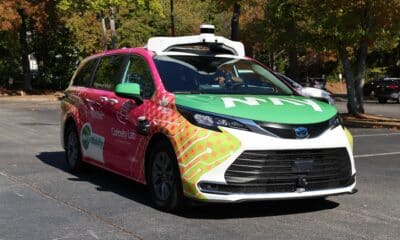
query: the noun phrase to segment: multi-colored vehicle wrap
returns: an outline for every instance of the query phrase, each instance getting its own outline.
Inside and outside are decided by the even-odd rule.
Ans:
[[[185,198],[207,201],[235,201],[323,197],[354,192],[355,186],[355,169],[351,134],[342,124],[336,109],[332,105],[298,95],[292,88],[281,81],[270,70],[254,60],[245,57],[243,45],[207,32],[197,36],[166,38],[168,37],[151,38],[145,48],[132,48],[109,51],[89,57],[83,61],[74,75],[62,102],[62,120],[61,139],[66,150],[66,160],[71,171],[78,171],[84,162],[93,164],[147,185],[158,208],[171,211],[181,207]]]

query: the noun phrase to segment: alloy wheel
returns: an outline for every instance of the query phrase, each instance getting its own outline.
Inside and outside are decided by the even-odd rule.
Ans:
[[[155,155],[152,170],[153,170],[152,177],[152,183],[154,187],[154,192],[157,198],[162,201],[165,201],[170,198],[172,192],[174,187],[174,173],[172,164],[171,159],[166,152],[160,152]]]
[[[77,164],[79,156],[79,144],[77,136],[75,132],[76,131],[70,131],[68,135],[67,146],[66,153],[67,151],[67,159],[70,166],[73,167]]]

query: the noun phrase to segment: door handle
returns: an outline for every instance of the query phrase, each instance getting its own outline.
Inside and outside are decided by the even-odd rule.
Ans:
[[[103,103],[109,100],[108,99],[108,98],[104,96],[101,96],[98,98],[99,102]]]
[[[119,101],[117,99],[111,98],[107,100],[109,101],[108,102],[112,105],[118,104]]]

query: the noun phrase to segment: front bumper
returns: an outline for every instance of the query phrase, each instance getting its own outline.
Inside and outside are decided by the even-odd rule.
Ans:
[[[212,202],[230,202],[260,200],[273,200],[303,198],[322,197],[326,196],[352,193],[355,189],[356,184],[355,177],[356,170],[352,153],[352,146],[351,141],[341,126],[328,130],[318,137],[309,139],[285,139],[268,136],[252,132],[223,128],[242,142],[241,147],[226,160],[210,171],[201,176],[197,182],[191,183],[198,193],[196,199]],[[348,155],[350,174],[353,180],[347,184],[340,185],[339,187],[326,188],[319,190],[307,190],[299,188],[294,191],[284,191],[248,192],[233,192],[205,190],[202,184],[207,183],[223,186],[228,186],[232,183],[227,182],[225,173],[228,169],[243,152],[254,150],[293,150],[332,149],[337,148],[345,149]]]
[[[356,181],[351,185],[346,187],[333,189],[313,191],[300,192],[282,193],[275,193],[253,194],[219,194],[203,193],[206,198],[206,202],[237,202],[248,201],[271,200],[286,200],[295,199],[314,198],[331,196],[347,194],[352,194],[356,192]]]
[[[378,98],[394,99],[398,99],[399,98],[400,92],[382,92],[384,93],[380,92],[382,93],[377,93],[374,95]]]

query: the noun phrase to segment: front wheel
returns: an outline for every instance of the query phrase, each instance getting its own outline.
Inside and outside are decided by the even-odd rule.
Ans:
[[[152,148],[149,160],[146,169],[147,169],[146,180],[155,205],[159,209],[170,212],[175,212],[182,209],[184,201],[181,180],[176,157],[174,152],[168,143],[161,142]]]
[[[79,172],[83,167],[82,156],[79,139],[76,127],[72,125],[71,125],[69,126],[68,126],[65,132],[65,145],[66,161],[68,169],[68,171],[75,173],[75,172]]]

